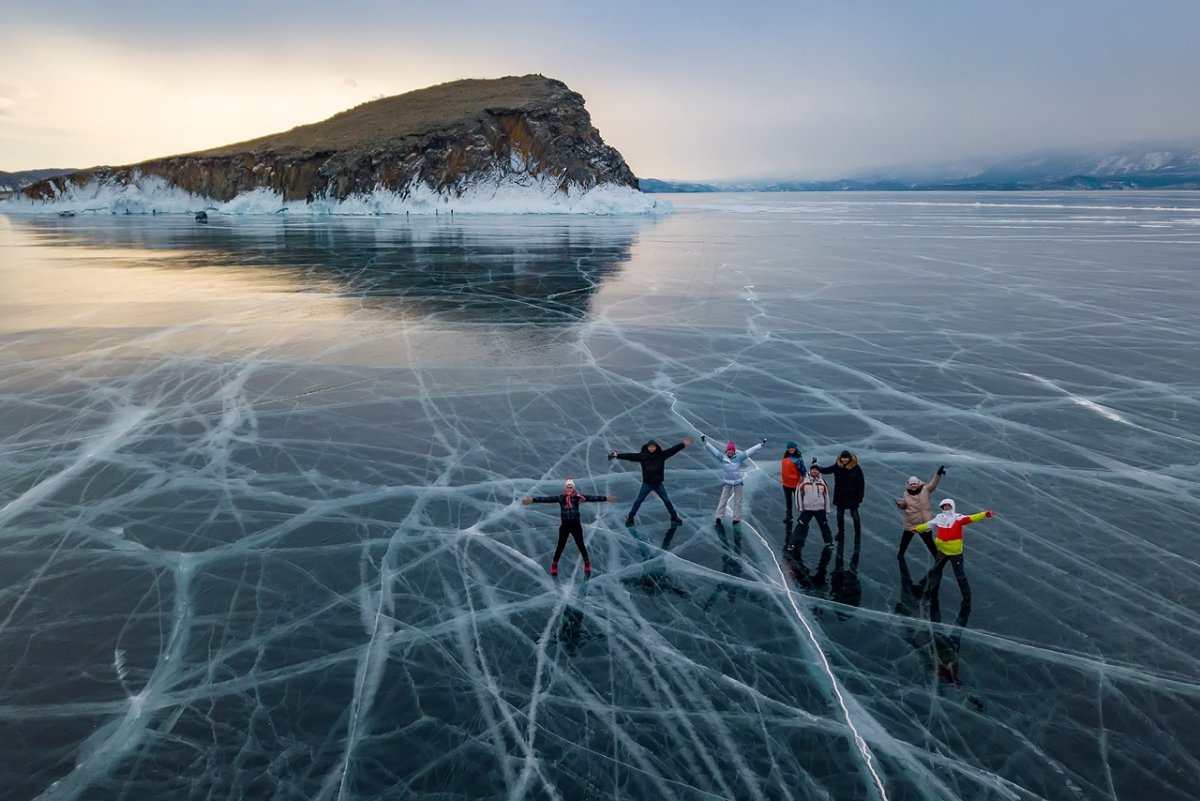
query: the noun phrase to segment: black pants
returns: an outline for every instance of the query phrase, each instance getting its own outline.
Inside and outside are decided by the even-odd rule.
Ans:
[[[563,552],[568,536],[572,537],[584,561],[590,561],[583,539],[583,533],[580,520],[561,521],[557,546],[552,561],[557,562]]]
[[[786,509],[785,519],[791,520],[793,516],[793,507],[795,488],[789,488],[785,486],[782,488],[785,499]]]
[[[839,538],[843,537],[845,530],[845,515],[847,511],[850,513],[856,539],[861,538],[861,523],[857,505],[848,507],[838,506],[837,511],[838,534]]]
[[[962,615],[969,615],[971,603],[971,592],[969,583],[965,574],[963,554],[953,555],[939,554],[933,566],[924,580],[926,596],[930,598],[931,604],[931,609],[939,604],[938,592],[942,573],[947,564],[951,565],[962,597]]]
[[[903,558],[908,547],[914,535],[919,536],[929,552],[936,560],[939,555],[935,547],[932,533],[928,531],[918,533],[913,530],[905,529],[902,534],[898,554],[898,558]]]
[[[803,548],[808,532],[810,521],[815,518],[820,528],[823,540],[826,545],[832,544],[832,534],[825,511],[802,510],[799,515],[799,519],[795,530],[798,534],[798,542],[795,535],[792,539],[792,544],[799,548]]]

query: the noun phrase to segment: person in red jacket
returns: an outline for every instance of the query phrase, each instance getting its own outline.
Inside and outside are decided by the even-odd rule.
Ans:
[[[786,444],[785,452],[781,460],[781,480],[786,506],[785,524],[790,524],[793,517],[793,503],[795,491],[802,479],[803,472],[802,455],[795,441],[789,440]]]
[[[971,599],[971,589],[965,573],[963,554],[963,527],[992,517],[996,514],[990,509],[969,516],[957,514],[954,500],[944,499],[939,504],[941,512],[930,521],[916,527],[916,532],[933,531],[935,538],[935,543],[939,553],[933,566],[925,577],[914,588],[919,593],[924,592],[936,599],[942,574],[947,564],[951,565],[962,596],[962,608],[969,614]]]

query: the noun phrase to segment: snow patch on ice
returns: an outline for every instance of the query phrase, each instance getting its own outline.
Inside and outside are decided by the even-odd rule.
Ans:
[[[254,189],[225,202],[185,191],[156,176],[142,176],[128,183],[104,179],[83,184],[70,183],[58,197],[43,201],[20,196],[0,202],[1,212],[21,214],[54,214],[59,212],[129,214],[182,214],[199,212],[238,215],[291,214],[312,215],[356,215],[365,216],[407,214],[428,215],[452,213],[479,214],[578,214],[601,215],[636,214],[668,214],[674,210],[670,203],[625,186],[603,184],[587,190],[573,186],[561,192],[555,179],[545,177],[503,175],[476,179],[459,194],[436,192],[418,181],[402,192],[380,189],[343,198],[316,198],[311,201],[286,201],[280,194],[265,188]]]

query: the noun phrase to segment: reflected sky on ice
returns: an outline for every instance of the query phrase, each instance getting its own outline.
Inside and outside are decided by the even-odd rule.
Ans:
[[[0,218],[0,722],[0,782],[19,799],[780,798],[996,799],[1193,798],[1200,793],[1200,549],[1194,537],[1198,488],[1200,196],[1189,193],[683,196],[669,219],[368,219]],[[867,476],[863,534],[825,550],[814,533],[798,560],[786,560],[777,462],[787,438],[826,464],[845,446],[858,454]],[[909,473],[930,478],[940,463],[962,512],[994,507],[1000,516],[966,530],[966,563],[974,604],[962,629],[957,586],[947,571],[937,606],[911,592],[931,561],[918,540],[898,563],[899,517],[892,503]],[[668,462],[667,487],[686,522],[674,529],[652,495],[631,529],[622,524],[640,482],[636,468],[604,454],[701,433],[743,445],[768,437],[749,473],[743,524],[713,528],[719,471],[697,444]],[[522,495],[555,493],[569,474],[585,493],[615,493],[618,503],[582,509],[595,575],[586,581],[571,543],[557,580],[546,574],[558,524],[552,506],[520,506]]]

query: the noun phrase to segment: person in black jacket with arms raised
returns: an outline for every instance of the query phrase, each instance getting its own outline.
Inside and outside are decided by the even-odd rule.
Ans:
[[[637,462],[641,465],[642,475],[642,486],[625,522],[626,527],[634,525],[636,516],[642,504],[652,491],[659,496],[671,517],[671,522],[676,524],[683,523],[670,500],[665,489],[665,462],[694,441],[689,436],[680,443],[663,450],[655,440],[648,440],[637,453],[622,453],[610,450],[609,459],[613,459]]]
[[[837,510],[837,536],[839,540],[844,539],[845,529],[845,513],[849,511],[853,523],[856,542],[861,538],[861,523],[858,509],[863,501],[865,493],[865,476],[858,462],[856,455],[847,450],[843,450],[833,465],[819,468],[822,474],[833,474],[835,481],[833,496],[833,503]]]

